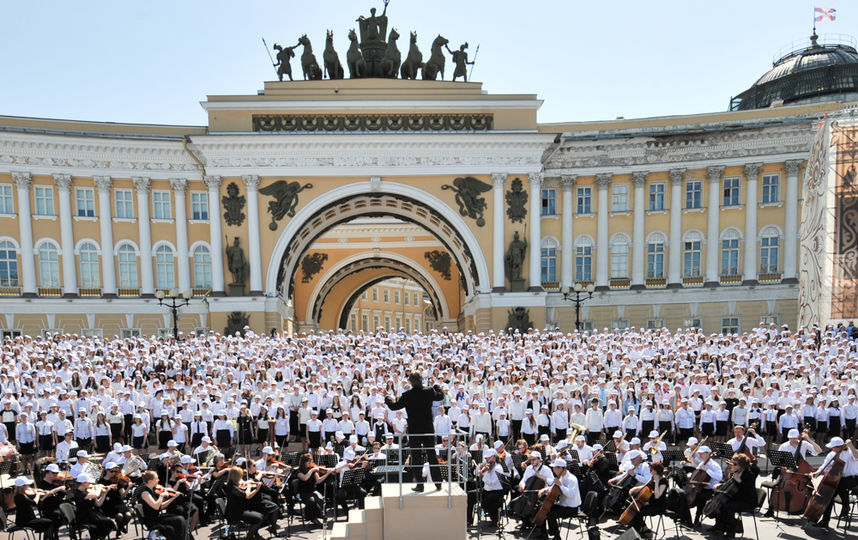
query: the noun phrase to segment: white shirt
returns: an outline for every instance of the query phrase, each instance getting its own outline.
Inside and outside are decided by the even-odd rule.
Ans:
[[[498,463],[494,463],[487,471],[482,474],[483,484],[485,491],[499,491],[503,489],[500,478],[503,473],[503,467]]]
[[[546,485],[550,484],[554,482],[554,476],[551,468],[543,464],[540,464],[538,474],[544,479],[545,479]],[[537,471],[533,465],[528,465],[520,482],[519,486],[523,489],[526,485],[528,480],[532,477],[537,474]]]
[[[853,476],[858,476],[858,458],[855,458],[851,451],[849,449],[840,450],[840,457],[845,463],[845,465],[842,476],[844,477]],[[826,472],[830,468],[833,463],[835,455],[833,451],[827,454],[823,463],[819,469],[819,471]]]
[[[561,495],[556,504],[565,507],[572,508],[576,508],[580,506],[582,502],[577,479],[574,474],[565,471],[560,478],[560,483]]]
[[[801,457],[806,459],[807,452],[814,456],[819,455],[815,448],[805,441],[798,440],[798,444],[794,447],[789,441],[785,442],[779,446],[778,451],[789,452],[795,456],[796,449],[800,448],[799,452],[800,452]]]

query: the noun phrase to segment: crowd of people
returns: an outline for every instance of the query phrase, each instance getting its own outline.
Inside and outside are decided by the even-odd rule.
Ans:
[[[556,469],[572,449],[581,463],[592,461],[604,442],[613,440],[619,464],[629,461],[640,481],[665,478],[660,456],[669,444],[693,450],[688,463],[700,462],[701,440],[726,443],[746,439],[743,448],[771,447],[800,440],[815,452],[839,439],[844,449],[856,432],[858,345],[851,325],[798,329],[762,324],[749,333],[704,335],[700,330],[622,330],[590,333],[530,332],[375,332],[311,332],[302,336],[239,334],[101,340],[69,335],[7,338],[1,347],[0,448],[13,448],[20,457],[20,475],[32,473],[36,458],[51,458],[59,471],[72,460],[87,480],[87,453],[97,453],[103,469],[120,469],[135,456],[148,457],[151,451],[192,457],[212,449],[245,457],[248,463],[285,452],[290,445],[313,456],[334,450],[340,460],[353,463],[359,453],[391,454],[407,435],[428,438],[426,446],[451,444],[450,438],[480,451],[479,477],[495,472],[494,462],[527,451],[522,471],[501,470],[524,484],[534,454]],[[408,376],[416,372],[433,392],[431,423],[409,434],[408,409],[394,404],[413,385]],[[325,472],[307,461],[300,464],[302,482],[322,481]],[[568,484],[559,508],[582,504]],[[165,504],[167,495],[146,491],[150,510]],[[858,466],[847,465],[844,485],[858,482]],[[86,485],[81,505],[110,495],[91,493]],[[275,511],[269,506],[258,522],[276,523]],[[483,479],[482,489],[503,484],[498,478]],[[492,492],[481,502],[492,504]]]

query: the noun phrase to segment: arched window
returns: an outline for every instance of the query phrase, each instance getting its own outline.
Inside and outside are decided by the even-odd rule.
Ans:
[[[686,234],[684,241],[683,264],[683,277],[688,278],[695,278],[701,276],[701,271],[702,235],[696,231],[691,231]]]
[[[206,289],[212,287],[212,280],[211,255],[208,247],[200,245],[195,248],[193,252],[194,278],[194,286],[197,288]]]
[[[156,250],[155,256],[156,262],[157,288],[165,290],[169,290],[175,287],[174,252],[168,245],[161,245]]]
[[[721,241],[722,245],[721,252],[721,276],[739,276],[739,249],[740,237],[738,232],[734,229],[728,229],[722,234]]]
[[[779,272],[779,231],[774,227],[765,227],[761,234],[760,241],[760,273],[764,274],[775,273]]]
[[[629,277],[628,267],[629,253],[629,242],[627,237],[622,234],[615,234],[611,240],[611,279],[620,279]]]
[[[138,288],[137,254],[134,248],[128,244],[123,244],[117,251],[119,278],[119,287],[125,289],[134,289]]]
[[[52,242],[43,242],[39,247],[38,252],[40,287],[47,288],[55,288],[60,287],[59,252],[57,245]]]
[[[592,241],[587,237],[580,237],[576,243],[576,256],[575,258],[576,272],[575,280],[581,282],[588,282],[592,281],[592,252],[593,248]]]
[[[7,287],[15,287],[19,286],[18,275],[17,250],[12,242],[5,240],[0,243],[0,286]]]
[[[556,254],[557,250],[557,242],[551,238],[543,238],[541,248],[541,281],[544,283],[557,281],[557,258]]]
[[[663,235],[659,233],[654,233],[650,235],[647,244],[647,279],[659,279],[664,278],[664,267],[665,239]]]
[[[100,286],[99,263],[99,258],[97,246],[90,242],[85,242],[79,247],[80,273],[80,284],[81,288],[97,288]]]

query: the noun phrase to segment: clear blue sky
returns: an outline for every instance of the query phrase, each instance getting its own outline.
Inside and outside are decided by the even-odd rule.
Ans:
[[[810,36],[814,6],[838,9],[837,21],[819,23],[818,33],[855,33],[858,16],[854,0],[829,5],[801,0],[707,0],[586,2],[577,0],[512,1],[508,0],[392,0],[387,11],[391,27],[397,28],[404,57],[410,31],[417,30],[424,57],[434,36],[441,32],[454,47],[468,40],[472,54],[480,44],[473,77],[490,93],[534,93],[546,101],[538,115],[541,123],[685,114],[726,110],[730,97],[744,90],[771,66],[773,55],[784,45]],[[348,29],[373,6],[382,8],[382,0],[253,1],[189,0],[130,2],[111,0],[20,1],[3,3],[3,30],[0,35],[0,114],[105,121],[203,125],[207,121],[199,103],[208,94],[254,94],[266,81],[276,78],[261,41],[295,44],[299,35],[307,33],[321,62],[326,28],[334,30],[336,48],[344,61]],[[301,74],[297,57],[293,62],[293,73]]]

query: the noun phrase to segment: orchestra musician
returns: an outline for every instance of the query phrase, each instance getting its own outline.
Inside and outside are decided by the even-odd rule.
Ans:
[[[247,506],[250,510],[258,513],[263,516],[263,521],[268,524],[268,532],[274,537],[278,536],[277,521],[282,515],[281,508],[279,504],[279,493],[270,487],[264,482],[267,480],[273,480],[271,476],[264,476],[264,473],[258,469],[257,462],[250,460],[245,463],[246,468],[245,472],[246,480],[251,484],[259,484],[259,488],[257,493],[247,501]]]
[[[244,470],[239,467],[229,467],[227,474],[227,479],[223,489],[226,496],[226,508],[225,512],[227,521],[232,522],[245,522],[249,528],[247,536],[248,540],[257,540],[261,538],[258,532],[265,524],[265,516],[259,512],[252,510],[250,506],[249,501],[256,496],[261,488],[261,483],[246,482],[244,486],[241,485],[244,474]]]
[[[127,526],[131,519],[131,511],[125,502],[128,486],[128,481],[127,477],[120,485],[119,474],[119,465],[113,462],[109,462],[104,465],[104,469],[102,477],[98,483],[107,486],[115,486],[115,488],[107,491],[107,495],[101,509],[105,514],[113,517],[119,532],[124,534],[127,530]]]
[[[59,507],[64,500],[66,492],[66,487],[64,483],[57,475],[60,471],[59,466],[55,463],[49,463],[46,467],[42,478],[36,480],[36,487],[43,491],[39,501],[39,505],[41,517],[50,519],[54,522],[58,522],[62,517]],[[44,540],[51,540],[47,538]]]
[[[558,520],[576,516],[582,501],[577,478],[567,470],[565,460],[557,459],[552,464],[552,469],[554,476],[553,484],[547,484],[539,493],[540,498],[546,496],[554,484],[560,486],[561,494],[551,507],[548,513],[543,527],[547,524],[548,535],[554,540],[560,540]]]
[[[651,474],[648,466],[645,461],[645,454],[640,450],[630,450],[627,455],[628,461],[621,464],[618,475],[608,480],[608,484],[615,487],[627,474],[635,476],[636,486],[642,486],[647,484],[651,478]]]
[[[33,488],[33,481],[26,477],[20,476],[15,479],[14,504],[15,502],[15,524],[20,527],[32,528],[37,533],[43,534],[44,540],[53,540],[59,537],[53,520],[45,516],[40,517],[36,517],[36,510],[45,492]]]
[[[825,474],[834,462],[835,457],[839,455],[840,459],[844,461],[845,465],[834,497],[829,501],[822,518],[816,526],[827,529],[835,498],[839,496],[844,500],[848,500],[850,490],[858,485],[858,450],[854,446],[851,440],[845,442],[839,437],[833,437],[826,446],[831,450],[826,456],[821,466],[811,474],[812,478]],[[841,518],[845,518],[848,514],[850,505],[841,505]]]
[[[82,473],[76,477],[77,487],[74,493],[74,502],[76,509],[76,517],[79,522],[88,525],[95,540],[106,539],[110,533],[116,530],[116,524],[101,511],[109,491],[113,490],[114,486],[102,487],[93,486],[95,480],[86,473]]]
[[[586,437],[583,435],[578,435],[575,440],[572,450],[574,450],[577,452],[580,463],[585,463],[593,458],[593,448],[586,444]]]
[[[668,482],[664,475],[664,467],[663,463],[650,463],[649,468],[651,476],[651,480],[643,486],[633,487],[629,493],[633,500],[644,487],[649,486],[652,491],[652,495],[645,505],[640,508],[632,521],[631,526],[642,536],[647,536],[653,533],[646,525],[644,518],[647,516],[653,516],[662,514],[665,510],[667,506],[667,494]]]
[[[687,446],[683,452],[684,458],[680,465],[688,472],[695,468],[701,463],[697,453],[697,449],[700,445],[700,441],[695,437],[691,436],[687,441]]]
[[[200,517],[199,510],[204,503],[201,496],[192,492],[192,488],[191,484],[188,480],[188,476],[181,462],[170,466],[167,479],[163,485],[180,494],[175,501],[165,510],[166,514],[185,516],[188,521],[188,526],[190,530],[194,529]]]
[[[529,455],[528,463],[521,480],[518,485],[518,492],[524,492],[527,484],[531,477],[537,476],[543,479],[546,485],[548,485],[554,482],[554,475],[550,468],[544,465],[540,452],[536,451],[531,451]],[[532,526],[529,516],[522,518],[521,528],[526,528]]]
[[[653,430],[648,433],[649,441],[643,446],[643,450],[649,457],[651,462],[664,462],[662,451],[666,451],[667,449],[666,443],[660,439],[659,431]]]
[[[546,461],[551,461],[556,457],[556,453],[555,449],[551,446],[551,442],[548,435],[542,434],[544,435],[540,435],[539,444],[539,450],[541,454],[545,457]]]
[[[746,434],[746,428],[740,424],[733,427],[734,437],[727,441],[734,453],[741,453],[746,449],[753,453],[754,448],[764,447],[766,444],[765,439],[761,436],[752,428],[748,428]]]
[[[627,452],[631,449],[628,441],[624,440],[622,431],[618,430],[613,432],[612,438],[614,442],[614,446],[615,448],[614,452],[617,456],[617,462],[620,463]]]
[[[344,515],[348,516],[348,507],[347,500],[349,497],[358,499],[358,508],[363,510],[364,504],[365,492],[361,490],[360,486],[354,484],[343,486],[343,482],[346,471],[364,467],[366,466],[365,456],[366,448],[355,445],[354,447],[350,446],[344,450],[342,460],[336,465],[339,472],[337,485],[336,500],[337,504],[343,508]]]
[[[822,451],[818,444],[806,433],[800,433],[798,429],[794,428],[787,433],[788,440],[778,447],[778,451],[788,452],[795,456],[797,452],[801,459],[806,459],[808,452],[813,456],[817,456]],[[769,506],[764,516],[767,517],[772,517],[774,513],[774,506],[772,503],[772,491],[769,494]],[[776,468],[773,474],[775,478],[780,474],[780,469]]]
[[[324,481],[330,474],[334,473],[335,469],[327,469],[317,466],[313,461],[313,457],[311,453],[306,453],[301,455],[299,463],[297,476],[298,480],[298,492],[304,505],[305,518],[309,521],[316,527],[322,527],[322,523],[318,520],[322,515],[322,503],[321,498],[316,490],[316,486]]]
[[[694,519],[693,526],[699,526],[703,507],[708,500],[713,496],[715,486],[723,479],[723,472],[719,463],[712,459],[712,454],[711,450],[708,446],[702,445],[697,450],[697,454],[700,462],[693,472],[688,475],[689,480],[697,470],[704,470],[709,477],[706,485],[701,488],[694,499],[693,504],[689,505],[688,499],[685,497],[678,498],[679,504],[678,514],[680,515],[680,522],[690,528],[692,524],[690,509],[694,507],[698,508]]]
[[[755,483],[757,475],[748,456],[744,454],[734,454],[729,462],[728,477],[738,484],[738,491],[721,507],[717,516],[715,525],[708,531],[721,531],[728,537],[734,537],[739,524],[736,513],[741,512],[752,511],[756,506],[757,499]],[[715,487],[716,490],[723,485],[719,482]]]
[[[643,452],[641,448],[641,440],[637,437],[633,437],[629,442],[629,451],[623,456],[622,460],[619,460],[619,464],[622,465],[622,464],[630,461],[630,455],[632,451],[637,450]]]
[[[146,529],[159,531],[169,540],[186,540],[188,533],[188,525],[184,517],[177,515],[162,514],[161,510],[168,508],[178,496],[178,492],[164,490],[156,495],[157,477],[155,471],[147,471],[142,474],[139,498],[143,508],[143,522]]]
[[[498,513],[503,501],[504,491],[502,480],[504,473],[502,468],[498,461],[498,455],[494,449],[487,449],[483,455],[484,463],[477,469],[477,475],[482,479],[482,490],[469,490],[467,500],[467,515],[469,525],[473,525],[474,507],[478,499],[481,500],[481,507],[489,518],[491,527],[497,527]]]

